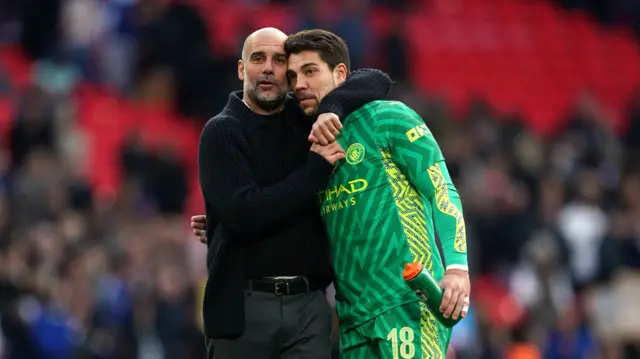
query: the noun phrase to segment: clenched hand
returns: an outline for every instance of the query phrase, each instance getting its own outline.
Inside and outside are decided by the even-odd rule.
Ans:
[[[319,115],[312,128],[312,130],[308,138],[310,142],[317,143],[323,145],[327,145],[335,140],[335,139],[339,134],[342,129],[342,125],[337,115],[333,113],[324,113]]]
[[[206,243],[206,216],[204,215],[196,215],[191,217],[191,220],[190,225],[193,231],[194,235],[198,237],[201,243]]]
[[[327,145],[321,145],[317,143],[313,143],[310,150],[317,153],[322,156],[330,163],[334,166],[338,160],[345,158],[345,153],[339,143],[335,141]]]

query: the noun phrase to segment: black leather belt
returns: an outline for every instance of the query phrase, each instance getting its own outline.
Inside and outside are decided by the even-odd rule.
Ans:
[[[248,280],[247,283],[247,289],[260,292],[271,293],[277,296],[302,294],[312,292],[318,290],[324,290],[328,286],[322,283],[325,281],[314,280],[303,276],[299,276],[291,279],[278,279],[264,278]]]

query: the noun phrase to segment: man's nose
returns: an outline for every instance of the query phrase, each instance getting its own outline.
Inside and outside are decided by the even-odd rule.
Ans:
[[[274,71],[274,61],[270,59],[266,61],[265,62],[263,69],[263,73],[272,74]]]
[[[299,79],[298,79],[295,84],[295,91],[301,91],[306,90],[308,86],[307,85],[306,81],[302,81]]]

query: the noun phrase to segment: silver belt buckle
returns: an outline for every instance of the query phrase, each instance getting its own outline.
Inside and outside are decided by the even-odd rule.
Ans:
[[[281,281],[275,283],[275,288],[274,292],[276,296],[289,295],[290,290],[289,283],[290,282]]]

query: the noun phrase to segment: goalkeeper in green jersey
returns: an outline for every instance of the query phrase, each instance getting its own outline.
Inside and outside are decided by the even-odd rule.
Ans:
[[[465,226],[459,196],[451,180],[438,144],[419,115],[403,103],[394,101],[375,101],[364,106],[342,121],[316,123],[309,140],[323,144],[336,140],[346,152],[346,159],[339,162],[328,187],[318,194],[321,214],[328,232],[335,275],[336,303],[341,332],[340,341],[343,359],[397,358],[444,358],[452,331],[442,326],[404,281],[402,274],[405,263],[420,261],[445,289],[440,311],[455,319],[466,314],[469,303],[470,284],[468,274]],[[347,46],[341,38],[325,30],[308,30],[289,36],[285,43],[285,51],[289,57],[288,80],[304,111],[309,115],[314,113],[320,101],[326,94],[344,81],[349,71],[349,58]],[[443,248],[446,270],[436,245],[434,223]]]

